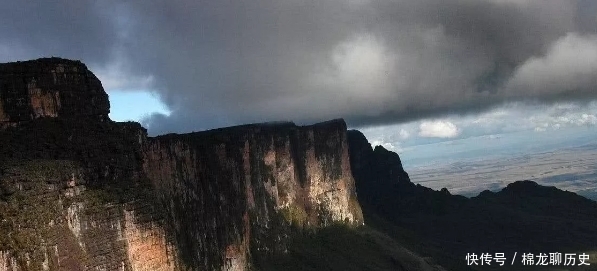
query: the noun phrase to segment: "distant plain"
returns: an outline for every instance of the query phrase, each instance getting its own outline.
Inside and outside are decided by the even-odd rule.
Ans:
[[[449,163],[429,165],[409,168],[405,168],[413,182],[437,190],[446,187],[451,193],[470,197],[478,195],[483,190],[499,191],[509,183],[520,180],[531,180],[543,185],[554,186],[560,189],[570,191],[597,201],[597,142],[580,146],[566,148],[544,152],[514,155],[510,157],[492,157],[488,159],[479,159]]]

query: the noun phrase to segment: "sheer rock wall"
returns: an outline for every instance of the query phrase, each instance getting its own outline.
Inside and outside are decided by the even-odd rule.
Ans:
[[[338,120],[302,127],[289,123],[248,125],[180,135],[173,134],[150,138],[138,123],[116,123],[108,120],[109,102],[99,80],[81,62],[52,58],[30,61],[0,64],[0,233],[0,271],[12,270],[249,270],[256,254],[284,253],[286,239],[291,232],[303,229],[316,229],[333,223],[362,224],[363,220],[350,169],[345,122]]]

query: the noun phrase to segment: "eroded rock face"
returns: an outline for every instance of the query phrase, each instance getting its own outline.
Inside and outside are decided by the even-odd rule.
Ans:
[[[345,122],[340,120],[302,127],[289,123],[248,125],[196,133],[148,138],[145,129],[136,123],[116,123],[108,120],[109,102],[99,80],[81,62],[53,58],[0,65],[0,230],[11,234],[0,234],[0,270],[248,270],[255,255],[285,252],[287,235],[298,229],[323,227],[334,223],[363,224],[362,212],[357,201],[350,167]]]
[[[124,210],[124,226],[123,233],[120,237],[126,241],[127,254],[128,260],[130,264],[130,268],[135,271],[166,271],[175,270],[176,266],[176,250],[168,240],[164,229],[152,221],[145,224],[139,223],[135,217],[136,213],[132,210]]]
[[[284,250],[283,246],[290,224],[300,227],[322,227],[336,222],[357,225],[363,224],[362,214],[356,198],[354,183],[350,169],[345,123],[340,120],[308,126],[300,127],[290,123],[274,125],[250,125],[182,135],[168,135],[150,139],[145,152],[144,170],[158,191],[162,191],[170,219],[177,229],[176,233],[180,248],[187,251],[216,251],[206,268],[216,268],[223,265],[232,270],[238,270],[238,266],[250,266],[245,262],[249,257],[249,238],[253,244],[253,249],[260,251]],[[189,255],[193,265],[201,264],[201,257]]]
[[[168,240],[160,216],[160,212],[143,199],[144,192],[134,189],[122,191],[100,189],[96,186],[89,188],[87,177],[94,177],[82,163],[68,160],[46,160],[34,159],[30,161],[18,160],[0,164],[0,183],[4,187],[0,193],[0,227],[3,233],[0,237],[0,270],[174,270],[177,252]],[[125,193],[137,193],[129,196],[121,195]]]
[[[81,62],[55,58],[46,58],[35,60],[0,64],[0,124],[5,126],[24,121],[46,117],[90,117],[102,119],[106,119],[109,112],[109,103],[108,96],[103,89],[101,83],[93,73]]]

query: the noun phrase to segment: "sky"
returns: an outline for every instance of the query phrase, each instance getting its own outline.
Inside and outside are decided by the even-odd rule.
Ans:
[[[110,96],[113,120],[138,120],[154,135],[172,132],[188,132],[247,123],[284,120],[305,124],[343,117],[350,127],[362,130],[370,141],[403,154],[403,160],[426,160],[422,153],[438,156],[463,151],[458,145],[474,146],[477,154],[491,142],[499,149],[514,149],[512,142],[544,142],[552,135],[568,142],[571,135],[589,135],[597,131],[597,0],[338,0],[174,1],[129,1],[99,0],[14,1],[0,0],[0,62],[55,56],[81,60],[99,77]]]

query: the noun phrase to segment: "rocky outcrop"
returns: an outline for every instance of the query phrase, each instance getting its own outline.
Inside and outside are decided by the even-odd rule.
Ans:
[[[53,58],[0,65],[0,233],[0,270],[249,270],[255,258],[285,252],[287,236],[306,229],[313,230],[333,224],[363,225],[363,218],[356,196],[349,160],[346,124],[341,120],[300,127],[290,123],[248,125],[181,135],[171,134],[148,139],[145,129],[136,123],[116,123],[108,120],[109,105],[107,96],[96,77],[81,62]]]
[[[93,73],[89,71],[85,65],[78,61],[73,61],[57,58],[46,58],[35,60],[0,64],[0,127],[24,121],[47,117],[53,117],[76,118],[89,117],[106,120],[109,112],[109,102],[107,94],[103,90],[101,83]]]
[[[410,179],[406,171],[403,169],[401,161],[397,153],[386,150],[383,146],[376,146],[373,148],[362,133],[357,130],[350,130],[348,133],[348,140],[350,147],[350,159],[354,174],[359,174],[359,177],[371,177],[375,175],[383,174],[385,176],[378,176],[375,178],[369,178],[378,182],[392,182],[409,183]]]
[[[360,203],[379,209],[383,212],[393,212],[395,207],[388,207],[386,211],[384,205],[380,202],[396,200],[399,195],[406,191],[411,191],[415,185],[411,182],[407,173],[403,168],[398,154],[387,150],[381,146],[372,147],[365,137],[360,131],[354,130],[349,130],[347,135],[350,151],[350,163],[354,178],[357,180],[356,184]]]

